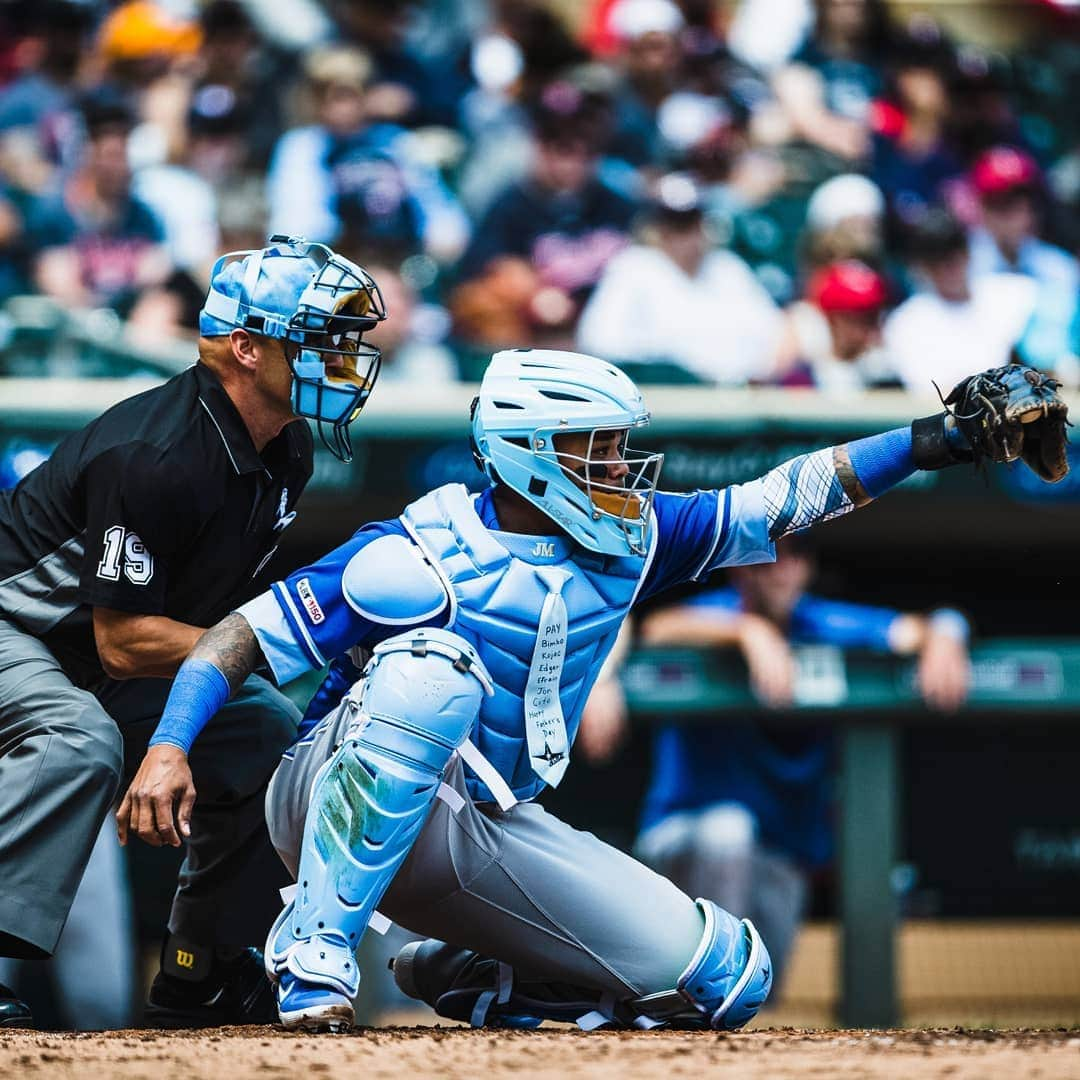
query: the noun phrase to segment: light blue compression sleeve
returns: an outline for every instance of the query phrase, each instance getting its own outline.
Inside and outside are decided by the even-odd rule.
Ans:
[[[162,717],[149,743],[150,747],[162,744],[171,744],[188,753],[195,739],[209,721],[229,698],[230,688],[225,675],[208,660],[187,660],[181,667],[172,685]]]
[[[916,471],[913,455],[911,427],[905,427],[851,442],[848,447],[851,464],[862,486],[871,497],[876,498]]]

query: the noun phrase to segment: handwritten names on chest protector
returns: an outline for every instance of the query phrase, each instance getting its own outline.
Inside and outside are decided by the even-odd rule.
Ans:
[[[549,591],[542,608],[524,699],[527,742],[533,770],[549,785],[556,786],[562,778],[568,764],[568,739],[559,694],[560,680],[565,658],[569,618],[561,590],[572,575],[569,571],[551,567],[535,568],[536,575]]]

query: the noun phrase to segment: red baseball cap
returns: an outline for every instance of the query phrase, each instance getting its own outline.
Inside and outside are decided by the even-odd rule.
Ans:
[[[889,289],[883,276],[865,263],[858,260],[844,260],[829,264],[819,270],[811,277],[807,292],[808,298],[824,312],[867,312],[880,309],[887,303]]]
[[[1019,188],[1033,187],[1040,180],[1040,170],[1034,159],[1024,151],[1006,146],[997,146],[986,151],[978,157],[972,168],[970,177],[975,190],[982,196],[994,196]]]

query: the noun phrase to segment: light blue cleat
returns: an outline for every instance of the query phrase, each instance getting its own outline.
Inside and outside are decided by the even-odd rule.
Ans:
[[[354,1025],[354,1012],[352,1004],[348,998],[330,987],[305,982],[291,973],[285,973],[281,977],[277,987],[277,996],[279,1016],[284,1027],[293,1030],[342,1033],[349,1031]]]

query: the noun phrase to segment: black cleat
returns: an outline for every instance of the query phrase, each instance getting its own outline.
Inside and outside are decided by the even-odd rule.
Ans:
[[[30,1009],[23,1001],[19,999],[11,989],[0,983],[0,1028],[6,1029],[17,1028],[23,1028],[34,1029],[34,1024],[32,1014]]]
[[[208,975],[195,982],[169,973],[167,963],[156,975],[150,989],[143,1017],[143,1027],[168,1029],[213,1027],[232,1025],[258,1025],[278,1023],[278,1014],[274,991],[266,975],[261,951],[253,947],[244,949],[229,959],[216,961]]]

